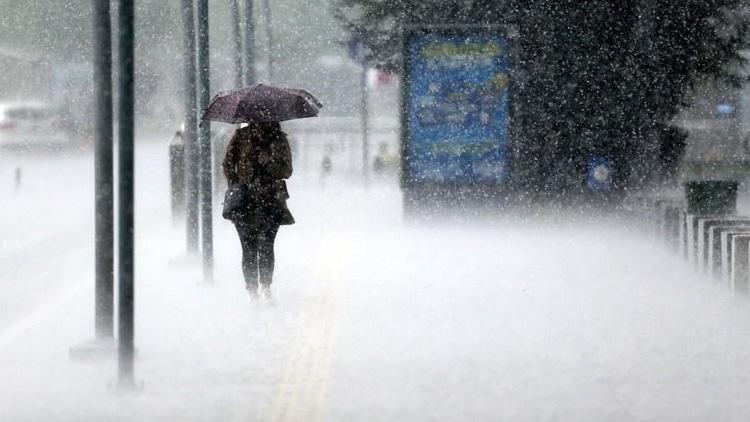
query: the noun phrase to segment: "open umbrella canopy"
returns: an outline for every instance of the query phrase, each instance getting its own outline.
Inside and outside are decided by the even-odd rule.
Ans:
[[[204,113],[202,120],[220,121],[233,124],[246,123],[275,122],[317,116],[322,104],[311,94],[305,90],[259,84],[254,86],[221,92],[215,96]]]

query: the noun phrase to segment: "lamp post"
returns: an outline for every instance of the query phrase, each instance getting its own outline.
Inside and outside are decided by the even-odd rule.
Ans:
[[[201,228],[203,271],[204,281],[211,281],[213,277],[213,235],[212,212],[212,161],[210,131],[210,121],[203,121],[199,126],[198,144],[199,148],[199,159],[201,218]],[[198,96],[198,108],[201,112],[207,108],[210,100],[210,73],[209,50],[209,29],[208,0],[198,0],[197,4],[198,24],[198,77],[199,81]]]
[[[363,59],[361,63],[360,88],[360,94],[361,98],[360,107],[360,113],[362,137],[363,182],[366,187],[369,182],[369,93],[367,81],[367,74],[368,68],[366,63]]]
[[[235,87],[238,88],[242,86],[243,80],[242,57],[243,52],[242,45],[241,16],[239,2],[239,0],[230,0],[230,10],[232,17],[232,27],[234,46],[233,56],[235,68]]]
[[[118,296],[119,311],[118,316],[118,377],[120,386],[127,388],[134,386],[134,102],[134,0],[119,0],[119,78],[118,82],[119,100],[119,149],[118,153],[119,173],[118,235],[119,233],[118,266],[119,283]]]
[[[267,74],[268,82],[271,83],[273,78],[274,68],[273,52],[274,44],[273,30],[271,5],[269,0],[263,0],[263,10],[265,21],[265,25],[267,41],[267,67],[268,65]]]
[[[250,86],[256,84],[255,61],[255,30],[254,15],[253,11],[254,7],[253,0],[245,0],[245,23],[244,27],[245,31],[244,38],[244,82],[246,86]]]
[[[111,21],[109,1],[93,0],[94,33],[95,139],[95,333],[96,339],[114,339],[114,188],[113,145],[113,103]]]
[[[186,193],[185,197],[186,211],[186,234],[187,252],[192,253],[198,252],[199,236],[199,192],[197,130],[196,87],[196,70],[195,14],[193,0],[182,0],[183,40],[184,83],[185,84],[184,101],[185,122],[184,139],[185,152],[184,156],[185,168],[184,176]]]

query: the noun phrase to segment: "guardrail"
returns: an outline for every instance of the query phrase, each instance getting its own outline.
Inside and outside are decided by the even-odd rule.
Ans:
[[[673,198],[639,198],[646,211],[650,228],[658,240],[670,250],[690,263],[698,272],[707,276],[711,279],[728,287],[737,294],[746,295],[750,294],[750,217],[733,214],[705,214],[689,212],[685,200]]]

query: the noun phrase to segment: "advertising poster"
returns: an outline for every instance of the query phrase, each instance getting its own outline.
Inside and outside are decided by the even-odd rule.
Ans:
[[[406,56],[405,117],[407,121],[404,144],[405,165],[404,174],[407,183],[467,183],[504,181],[508,176],[509,124],[509,55],[507,39],[501,34],[490,32],[475,32],[464,34],[458,32],[413,33],[405,39]]]

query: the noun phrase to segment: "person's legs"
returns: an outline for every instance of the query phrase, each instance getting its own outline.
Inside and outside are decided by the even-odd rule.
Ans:
[[[242,268],[247,290],[253,292],[258,286],[258,256],[259,234],[257,230],[249,226],[240,224],[235,225],[239,236],[242,248]]]
[[[262,286],[269,287],[272,281],[275,263],[274,244],[279,227],[277,224],[272,224],[259,230],[258,243],[259,270],[260,278],[260,282]]]

